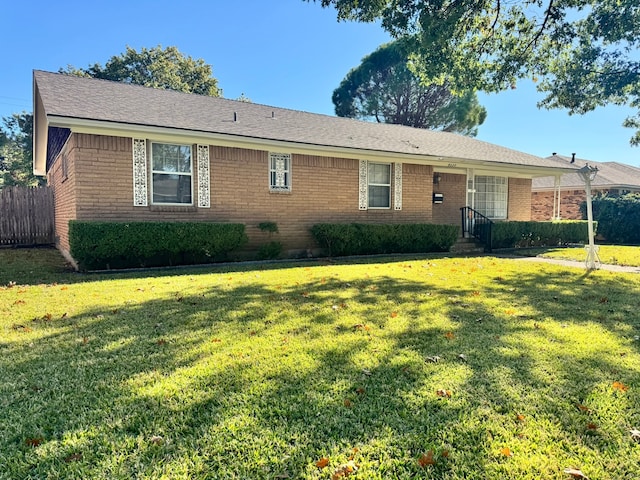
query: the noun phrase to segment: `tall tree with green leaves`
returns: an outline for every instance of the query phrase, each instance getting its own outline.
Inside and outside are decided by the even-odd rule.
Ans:
[[[218,97],[222,92],[212,74],[212,67],[203,60],[185,56],[175,47],[163,48],[159,46],[150,49],[142,48],[140,52],[128,47],[123,54],[111,57],[104,66],[97,63],[85,69],[68,66],[58,72],[78,76],[98,78],[158,88]],[[44,179],[33,176],[32,169],[33,148],[32,143],[33,118],[31,113],[24,112],[3,118],[3,124],[0,128],[0,187],[12,185],[36,185],[44,183]]]
[[[486,110],[478,102],[477,95],[473,92],[454,95],[446,85],[431,84],[427,85],[422,84],[419,79],[407,66],[407,46],[405,41],[396,41],[381,46],[375,51],[362,59],[361,64],[350,71],[334,91],[332,98],[337,116],[356,118],[386,123],[406,125],[418,128],[433,129],[459,133],[472,136],[477,135],[477,127],[483,123],[486,117]]]
[[[0,126],[0,188],[8,186],[34,186],[44,184],[44,178],[33,175],[32,168],[32,161],[33,117],[31,113],[23,112],[2,118],[2,126]]]
[[[516,0],[509,2],[502,0],[305,0],[316,1],[325,7],[335,7],[339,20],[378,21],[394,38],[411,37],[415,41],[412,53],[412,68],[425,84],[435,83],[447,84],[456,91],[472,89],[493,92],[515,87],[518,79],[529,78],[538,83],[538,89],[547,95],[538,105],[547,108],[566,108],[570,114],[583,114],[606,104],[626,105],[638,109],[638,113],[627,118],[623,124],[636,130],[630,142],[640,146],[640,6],[637,0]]]
[[[125,53],[111,57],[103,66],[97,63],[84,69],[68,65],[66,69],[59,69],[60,73],[97,78],[158,88],[217,97],[221,96],[222,92],[218,85],[217,79],[213,77],[211,65],[207,64],[201,59],[195,59],[184,55],[174,46],[163,48],[159,46],[150,49],[142,48],[139,52],[127,45]]]

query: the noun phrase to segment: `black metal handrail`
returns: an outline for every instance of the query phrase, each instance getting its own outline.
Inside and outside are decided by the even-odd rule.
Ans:
[[[468,234],[483,244],[486,252],[491,253],[492,249],[492,229],[493,221],[479,212],[467,206],[461,207],[462,235],[464,237]]]

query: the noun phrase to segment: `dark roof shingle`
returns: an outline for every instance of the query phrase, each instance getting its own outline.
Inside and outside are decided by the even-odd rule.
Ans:
[[[298,144],[403,154],[421,155],[533,167],[559,168],[557,163],[525,153],[457,134],[386,124],[379,124],[231,100],[150,88],[129,84],[41,71],[34,71],[34,80],[47,116],[116,123],[137,126],[166,127],[194,132],[229,135],[240,138],[249,138],[290,142]]]

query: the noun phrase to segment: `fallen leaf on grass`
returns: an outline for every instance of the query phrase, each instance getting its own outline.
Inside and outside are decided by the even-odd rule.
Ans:
[[[75,453],[71,454],[64,459],[65,463],[70,463],[76,461],[78,461],[82,459],[82,454],[80,453]]]
[[[327,457],[323,457],[315,463],[316,467],[322,469],[328,466],[329,462],[329,460]]]
[[[437,396],[445,398],[451,398],[452,394],[453,393],[449,390],[444,389],[440,389],[436,391]]]
[[[622,392],[626,392],[629,388],[628,386],[621,382],[615,381],[614,383],[613,381],[612,387],[614,390],[618,390]]]
[[[158,446],[164,444],[164,438],[158,435],[153,435],[155,436],[150,437],[149,441],[153,444]]]
[[[334,470],[331,479],[336,480],[347,477],[353,473],[357,472],[359,467],[352,461],[350,461],[345,464],[341,465]]]
[[[36,447],[40,445],[45,441],[42,437],[30,437],[32,438],[28,438],[25,440],[25,444],[30,447]]]
[[[370,329],[370,327],[368,325],[364,324],[357,324],[352,327],[355,330],[365,331],[369,331]]]
[[[519,422],[524,422],[525,420],[525,416],[521,414],[518,414],[516,417]]]
[[[455,334],[452,332],[447,332],[444,336],[449,340],[451,340],[455,338]]]
[[[345,399],[344,401],[344,405],[345,407],[350,408],[352,405],[352,403],[350,399]]]
[[[214,338],[210,341],[213,343],[221,343],[222,340],[218,338]]]
[[[564,473],[572,476],[573,478],[582,479],[588,480],[588,478],[581,470],[572,468],[568,468],[563,471]]]
[[[587,428],[588,430],[592,430],[594,431],[598,429],[598,425],[592,422],[590,422],[587,424]]]
[[[17,300],[12,304],[15,305],[23,305],[27,303],[23,300]]]
[[[356,389],[356,393],[359,395],[363,395],[365,393],[365,389],[361,387],[360,387]]]
[[[12,327],[13,330],[27,333],[32,331],[32,329],[24,325],[20,324],[13,324]]]
[[[435,465],[436,462],[434,458],[434,453],[431,449],[425,454],[423,453],[418,460],[418,464],[423,468],[425,468],[430,465]]]
[[[591,412],[591,409],[588,407],[584,405],[580,404],[578,404],[577,407],[580,411],[585,412]]]
[[[359,452],[359,448],[357,447],[353,447],[352,449],[352,453],[348,458],[349,462],[350,461],[354,460],[355,454]]]
[[[399,315],[398,314],[395,310],[394,312],[391,312],[390,316],[392,317],[390,318],[395,318]]]
[[[167,344],[167,341],[164,339],[160,339],[155,343],[160,346]]]
[[[500,453],[504,456],[508,457],[512,457],[514,455],[508,447],[503,447],[500,451]]]

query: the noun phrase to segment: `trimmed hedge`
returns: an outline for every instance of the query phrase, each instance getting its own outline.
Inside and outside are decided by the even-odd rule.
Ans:
[[[316,224],[311,229],[311,233],[322,248],[326,249],[329,255],[334,256],[377,254],[398,253],[418,253],[448,251],[455,242],[459,235],[459,227],[451,225],[421,224]]]
[[[598,221],[598,234],[604,238],[607,242],[615,244],[640,245],[640,194],[628,194],[620,196],[597,196],[593,198],[592,203],[594,220]],[[583,213],[583,218],[586,217],[586,203],[582,202],[581,209]]]
[[[546,222],[524,221],[493,222],[492,229],[492,248],[510,248],[538,246],[556,246],[571,243],[588,243],[588,223],[584,221],[566,221]],[[596,225],[594,222],[594,230]]]
[[[112,269],[209,263],[226,259],[228,253],[246,244],[248,241],[243,224],[171,222],[100,222],[71,220],[69,224],[70,253],[82,270]]]

